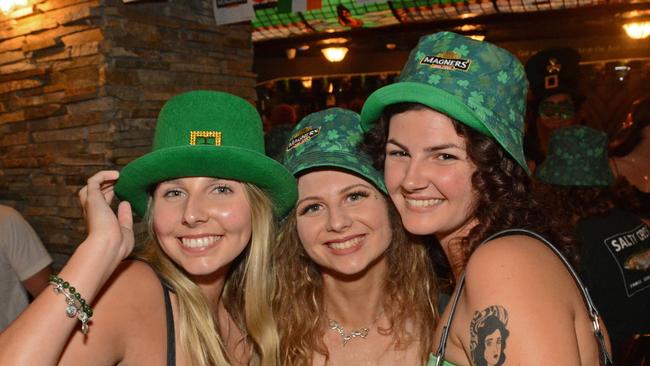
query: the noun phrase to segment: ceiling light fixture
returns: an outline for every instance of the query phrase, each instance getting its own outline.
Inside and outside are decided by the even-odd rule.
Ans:
[[[633,22],[624,24],[623,27],[628,36],[633,39],[644,39],[650,36],[650,21],[645,21],[643,22]]]
[[[312,77],[305,77],[301,78],[301,83],[303,87],[307,89],[311,89],[313,80]]]
[[[320,49],[326,59],[330,62],[338,62],[342,61],[345,57],[348,51],[348,47],[330,47],[326,48]]]
[[[338,37],[336,38],[329,38],[321,40],[317,43],[324,45],[343,44],[348,42],[348,38]]]

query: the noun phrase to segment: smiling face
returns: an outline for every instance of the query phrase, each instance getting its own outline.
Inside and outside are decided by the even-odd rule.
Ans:
[[[225,271],[236,257],[244,250],[251,237],[251,211],[244,185],[237,181],[205,177],[190,177],[161,182],[154,191],[152,209],[154,232],[164,252],[176,263],[192,275],[208,275],[220,270]]]
[[[383,195],[369,182],[352,174],[330,170],[309,172],[298,179],[299,199],[296,208],[298,236],[309,257],[324,271],[335,274],[352,275],[360,273],[375,264],[385,261],[384,253],[389,246],[392,238],[392,231],[389,218],[387,203]]]
[[[423,235],[434,234],[443,243],[468,227],[475,196],[471,182],[471,178],[476,168],[469,158],[465,146],[465,139],[457,134],[452,120],[447,116],[430,109],[410,110],[394,115],[390,120],[386,149],[386,156],[384,165],[386,186],[407,230],[415,234]]]

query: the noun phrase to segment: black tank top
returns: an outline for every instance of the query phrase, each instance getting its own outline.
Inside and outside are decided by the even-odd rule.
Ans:
[[[173,290],[161,277],[160,279],[163,290],[164,297],[166,318],[167,336],[167,366],[175,366],[175,331],[173,314],[170,297],[170,292],[173,292]]]

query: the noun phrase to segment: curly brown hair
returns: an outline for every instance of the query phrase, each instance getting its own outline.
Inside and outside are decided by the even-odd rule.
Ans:
[[[472,228],[466,237],[460,238],[460,243],[463,255],[460,263],[451,263],[463,268],[478,245],[491,235],[506,229],[523,228],[536,232],[551,241],[574,265],[578,258],[578,245],[570,234],[571,228],[557,216],[547,214],[533,194],[532,181],[524,169],[492,138],[481,133],[450,117],[457,134],[465,139],[467,153],[476,168],[471,179],[476,196],[471,217],[477,219],[478,224]],[[385,108],[380,118],[372,129],[365,134],[361,148],[375,158],[374,166],[383,172],[385,154],[385,147],[388,136],[388,130],[391,117],[407,111],[429,109],[429,107],[416,103],[397,103]]]
[[[272,302],[280,333],[281,365],[304,365],[311,364],[314,352],[322,354],[328,359],[329,355],[323,339],[328,326],[328,319],[324,309],[323,279],[318,266],[309,258],[298,237],[296,212],[295,207],[283,223],[279,232],[273,259],[276,282],[276,291]],[[388,315],[390,327],[377,329],[381,335],[393,335],[395,348],[403,349],[417,341],[421,345],[419,351],[422,364],[426,363],[429,353],[433,351],[433,338],[434,328],[439,316],[436,305],[438,301],[438,290],[432,264],[425,246],[415,238],[405,232],[395,208],[385,195],[393,233],[391,244],[385,253],[388,269],[385,279],[383,302],[384,314]]]
[[[560,216],[562,220],[568,223],[570,227],[575,227],[580,220],[595,216],[603,216],[616,207],[632,212],[639,212],[641,206],[636,196],[634,188],[625,178],[619,177],[612,186],[599,187],[577,186],[562,186],[539,182],[535,183],[535,195],[539,197],[545,211]]]

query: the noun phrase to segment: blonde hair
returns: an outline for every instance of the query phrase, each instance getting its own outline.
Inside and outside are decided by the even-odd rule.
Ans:
[[[250,365],[273,366],[278,364],[279,336],[269,300],[273,291],[273,282],[269,275],[271,241],[275,233],[275,222],[272,203],[267,193],[253,184],[242,182],[251,208],[252,232],[250,243],[238,257],[234,260],[226,278],[222,294],[222,300],[228,313],[246,336],[242,341],[248,341],[252,346]],[[148,208],[146,218],[149,230],[149,239],[135,255],[149,263],[159,275],[174,291],[179,303],[179,341],[183,351],[188,357],[187,363],[194,365],[230,365],[229,357],[222,339],[218,331],[218,319],[210,308],[206,299],[199,287],[162,250],[153,231],[153,218]]]
[[[315,351],[329,359],[329,355],[323,339],[328,323],[323,304],[323,282],[321,273],[317,265],[309,258],[298,238],[296,212],[295,207],[280,229],[273,256],[274,274],[276,281],[276,291],[273,298],[273,306],[280,334],[281,365],[310,365]],[[405,232],[394,206],[388,200],[387,204],[393,233],[392,243],[385,253],[388,269],[385,280],[383,301],[384,313],[388,315],[391,326],[377,330],[383,335],[393,334],[395,348],[405,348],[414,342],[421,342],[419,352],[422,363],[426,363],[429,353],[433,351],[433,334],[438,315],[436,306],[438,290],[431,260],[425,246]]]

